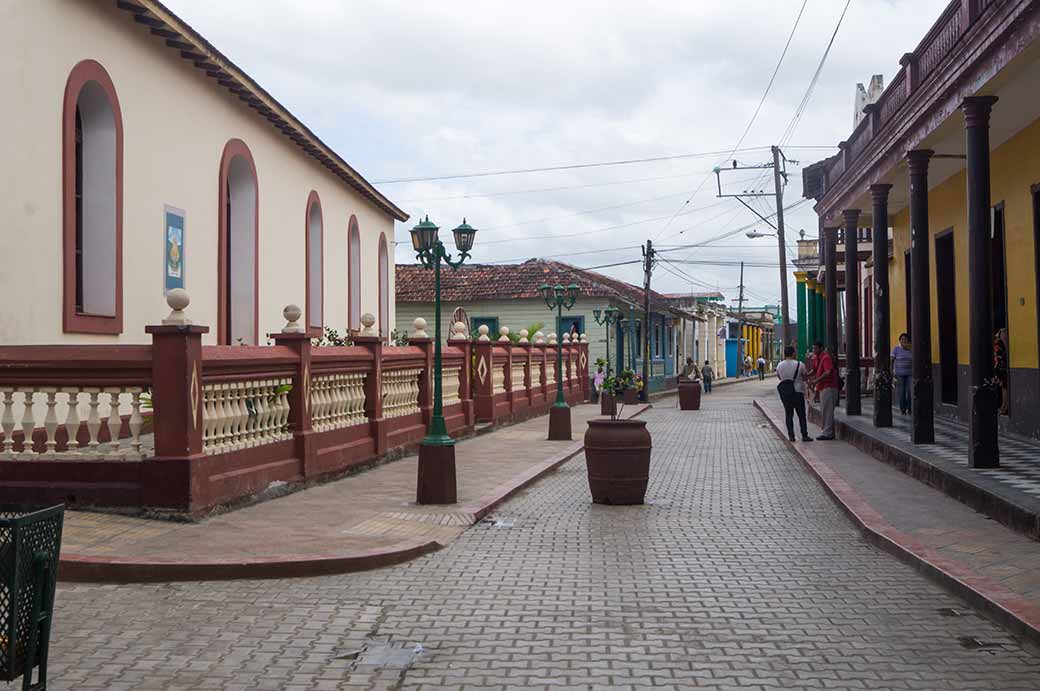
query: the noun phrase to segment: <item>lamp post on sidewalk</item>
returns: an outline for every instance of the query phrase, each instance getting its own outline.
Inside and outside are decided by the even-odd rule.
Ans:
[[[609,306],[605,310],[595,309],[593,311],[594,319],[597,324],[605,326],[606,334],[606,350],[607,370],[606,375],[609,376],[611,367],[610,358],[610,335],[611,329],[618,321],[618,314],[619,310],[613,306]]]
[[[556,344],[556,381],[557,395],[555,403],[550,410],[548,440],[571,440],[571,420],[570,409],[565,399],[563,384],[562,355],[562,339]],[[562,309],[570,310],[575,303],[579,293],[578,285],[572,284],[565,287],[561,285],[551,286],[542,283],[538,290],[548,308],[557,310],[557,331],[562,331]]]
[[[455,465],[455,441],[448,435],[443,414],[442,381],[441,290],[441,262],[455,271],[469,258],[476,232],[465,220],[452,231],[459,257],[454,261],[438,237],[439,228],[427,217],[411,230],[412,245],[421,266],[435,271],[435,283],[433,409],[426,436],[420,444],[418,464],[417,489],[417,503],[422,504],[445,504],[456,503],[457,491]]]

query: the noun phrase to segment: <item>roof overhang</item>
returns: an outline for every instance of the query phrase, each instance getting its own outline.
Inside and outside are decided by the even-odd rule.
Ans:
[[[133,14],[134,21],[148,27],[153,35],[165,40],[166,47],[179,52],[181,58],[187,60],[266,119],[285,136],[291,140],[307,155],[316,160],[344,182],[396,220],[405,221],[410,217],[380,192],[257,83],[186,23],[157,0],[116,0],[118,8]]]

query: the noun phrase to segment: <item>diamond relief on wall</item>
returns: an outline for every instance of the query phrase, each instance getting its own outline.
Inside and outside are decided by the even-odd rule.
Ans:
[[[197,428],[198,424],[198,413],[200,405],[200,398],[201,394],[199,386],[198,366],[197,361],[193,366],[193,370],[190,390],[192,417],[192,422],[193,430]]]
[[[488,366],[486,357],[480,357],[477,367],[477,373],[481,384],[484,384],[488,374]]]

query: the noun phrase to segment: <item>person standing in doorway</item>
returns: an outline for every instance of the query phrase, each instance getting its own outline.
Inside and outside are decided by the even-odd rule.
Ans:
[[[705,360],[704,365],[701,369],[701,375],[703,379],[703,387],[705,393],[711,393],[712,389],[712,384],[714,377],[714,371],[708,360]]]
[[[766,367],[766,361],[764,357],[760,355],[757,360],[757,366],[760,380],[764,380],[764,376]]]
[[[835,430],[834,415],[839,396],[839,386],[838,373],[831,355],[824,347],[821,341],[817,341],[814,345],[814,353],[816,357],[816,369],[813,384],[819,395],[822,421],[821,420],[822,434],[818,436],[816,440],[835,440]]]
[[[813,442],[807,428],[805,401],[805,368],[801,362],[796,359],[796,349],[792,346],[786,346],[784,352],[785,358],[776,368],[776,374],[780,382],[777,387],[785,412],[785,419],[789,441],[796,441],[793,420],[794,414],[798,415],[802,442]]]
[[[899,342],[893,349],[891,356],[891,369],[898,387],[898,397],[900,413],[906,416],[911,410],[912,349],[910,337],[906,332],[899,335]]]

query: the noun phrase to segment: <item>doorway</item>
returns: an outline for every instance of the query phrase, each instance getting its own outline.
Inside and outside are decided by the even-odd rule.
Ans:
[[[941,402],[949,404],[956,404],[958,400],[957,381],[957,345],[956,300],[954,295],[948,298],[937,300],[940,373],[940,388]],[[955,286],[955,255],[953,229],[937,234],[935,241],[937,295],[944,294],[940,289],[945,286]]]
[[[255,165],[246,144],[238,140],[231,140],[225,147],[220,170],[220,209],[218,229],[218,289],[219,293],[218,342],[223,345],[242,344],[256,345],[258,341],[258,320],[257,305],[258,283],[258,189]]]

